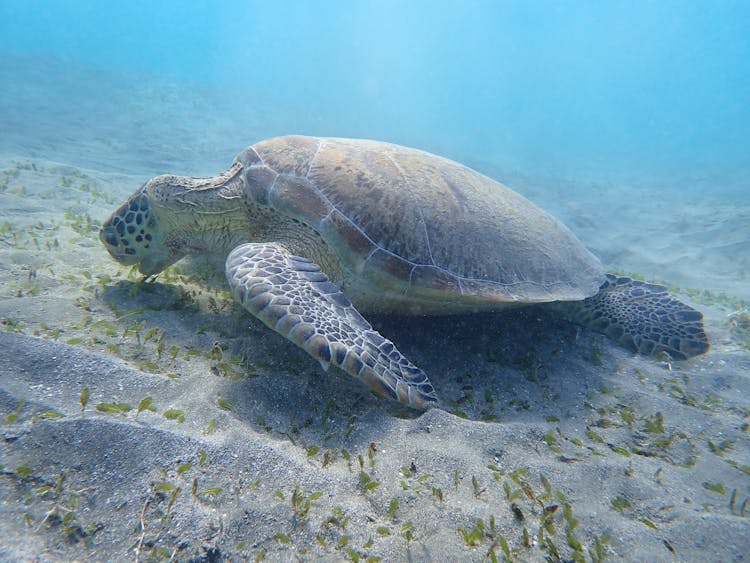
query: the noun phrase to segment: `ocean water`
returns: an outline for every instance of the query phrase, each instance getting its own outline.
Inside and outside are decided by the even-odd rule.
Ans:
[[[5,56],[32,55],[120,76],[142,72],[141,83],[167,77],[188,100],[196,87],[212,100],[220,100],[214,113],[225,118],[260,108],[265,124],[232,123],[248,144],[263,135],[290,133],[373,138],[426,148],[460,160],[484,161],[522,172],[578,178],[662,178],[719,177],[726,183],[748,178],[750,135],[750,9],[744,1],[585,2],[431,1],[350,1],[296,2],[136,0],[100,3],[81,0],[0,1],[0,50]],[[5,87],[25,76],[4,75]],[[109,96],[105,85],[90,95]]]
[[[750,1],[277,0],[0,0],[0,461],[0,561],[228,560],[483,561],[510,551],[521,560],[742,561],[750,549]],[[99,239],[99,226],[121,202],[156,174],[217,176],[243,148],[267,138],[292,134],[373,139],[415,147],[461,162],[504,183],[563,221],[608,270],[666,284],[674,295],[702,312],[711,350],[685,362],[640,356],[541,307],[447,318],[375,316],[368,321],[429,376],[442,403],[422,414],[371,395],[361,381],[319,363],[235,303],[221,274],[200,259],[181,261],[149,283],[110,258]]]

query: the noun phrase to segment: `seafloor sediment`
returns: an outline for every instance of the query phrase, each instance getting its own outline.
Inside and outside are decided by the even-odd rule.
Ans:
[[[153,172],[219,172],[214,161],[188,163],[198,149],[172,148],[163,127],[141,124],[149,140],[140,165],[129,136],[69,119],[67,143],[42,135],[44,120],[36,116],[26,131],[17,122],[1,142],[0,181],[0,405],[3,439],[0,482],[0,560],[286,560],[479,561],[492,557],[528,560],[743,560],[750,551],[750,378],[746,274],[749,208],[718,197],[697,205],[670,200],[669,213],[632,194],[648,188],[607,186],[576,191],[570,183],[516,177],[516,187],[563,219],[610,268],[644,273],[682,287],[679,296],[705,312],[712,350],[689,362],[672,363],[634,356],[601,336],[571,325],[543,308],[444,319],[374,318],[372,323],[430,376],[446,408],[419,414],[378,398],[340,371],[325,372],[304,353],[245,313],[230,297],[208,258],[180,262],[149,284],[111,260],[97,239],[99,221]],[[176,114],[174,99],[154,96],[138,103],[162,104]],[[602,218],[615,204],[621,207],[616,217]],[[204,139],[207,154],[221,147]],[[258,140],[249,132],[244,145]]]

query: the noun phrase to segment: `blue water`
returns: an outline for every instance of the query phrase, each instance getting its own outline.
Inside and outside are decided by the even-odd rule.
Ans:
[[[0,457],[0,560],[69,559],[144,559],[149,543],[175,557],[236,560],[268,551],[270,561],[298,555],[341,558],[366,548],[388,560],[483,558],[507,539],[515,553],[552,557],[540,535],[554,520],[524,495],[516,499],[540,551],[521,549],[521,525],[502,490],[523,474],[537,492],[554,485],[562,557],[574,557],[570,500],[582,525],[575,533],[594,559],[594,538],[610,537],[612,558],[648,560],[740,560],[750,554],[750,305],[750,0],[0,0],[0,421],[5,439]],[[687,363],[636,357],[539,309],[461,319],[369,319],[433,380],[446,410],[472,418],[459,421],[435,410],[420,422],[368,401],[333,368],[324,378],[315,361],[234,308],[175,272],[151,284],[135,284],[98,241],[98,225],[149,178],[158,174],[217,176],[243,148],[271,136],[289,134],[371,138],[416,147],[458,160],[505,183],[564,222],[609,272],[623,272],[670,284],[677,296],[702,312],[712,351]],[[138,405],[138,414],[95,412],[110,402]],[[462,536],[486,520],[488,526],[472,549]],[[205,274],[203,261],[177,263],[183,272]],[[555,238],[536,253],[553,257],[564,250]],[[348,451],[369,453],[369,465],[349,463]],[[168,503],[160,491],[169,479],[179,484]],[[501,258],[512,267],[521,250],[510,247]],[[291,499],[296,495],[311,509],[309,522]],[[369,492],[366,470],[386,486]],[[147,392],[159,412],[141,411]],[[186,423],[164,417],[185,408]],[[389,473],[410,461],[413,470]]]
[[[576,2],[436,1],[183,1],[0,0],[0,54],[48,56],[109,72],[140,72],[176,81],[186,89],[202,88],[221,93],[226,110],[260,104],[283,108],[283,118],[269,114],[262,133],[301,133],[376,138],[427,148],[465,161],[469,157],[517,170],[570,177],[674,176],[716,176],[745,180],[750,174],[750,3],[744,1]],[[248,127],[245,145],[257,141],[260,132]]]

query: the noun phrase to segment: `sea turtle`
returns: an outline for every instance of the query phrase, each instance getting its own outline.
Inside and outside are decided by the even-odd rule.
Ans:
[[[240,153],[227,171],[211,179],[161,175],[147,182],[108,218],[99,233],[110,254],[123,265],[137,265],[141,273],[151,277],[181,258],[193,253],[217,253],[224,258],[226,277],[236,299],[254,316],[305,350],[326,368],[332,363],[380,393],[417,409],[436,404],[436,394],[425,373],[402,355],[391,341],[377,333],[358,311],[425,315],[469,313],[544,302],[567,302],[568,315],[643,354],[667,353],[672,359],[685,359],[708,350],[701,313],[670,296],[664,287],[604,273],[599,262],[565,226],[515,192],[484,175],[455,162],[418,150],[377,141],[289,136],[259,142]]]

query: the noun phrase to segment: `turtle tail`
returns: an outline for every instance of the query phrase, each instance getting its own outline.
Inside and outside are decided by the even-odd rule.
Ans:
[[[596,295],[579,302],[565,303],[566,312],[571,320],[604,334],[631,350],[646,355],[659,357],[666,353],[672,359],[682,360],[705,353],[709,348],[709,342],[704,330],[702,313],[670,295],[666,287],[608,273],[605,281]]]

